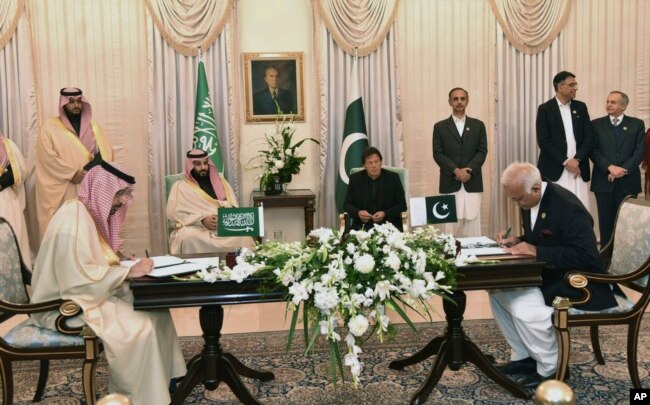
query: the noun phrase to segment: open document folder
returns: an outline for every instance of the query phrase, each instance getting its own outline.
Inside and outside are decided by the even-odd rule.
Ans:
[[[507,254],[504,250],[496,241],[484,236],[477,237],[457,238],[461,245],[461,254],[469,256],[473,255],[476,256],[499,255]]]
[[[190,259],[183,259],[173,256],[156,256],[151,258],[154,262],[154,269],[147,275],[149,276],[158,278],[196,272],[207,268],[211,266],[217,266],[219,263],[219,257],[194,258]],[[138,261],[134,260],[123,260],[119,264],[129,267],[133,266]]]

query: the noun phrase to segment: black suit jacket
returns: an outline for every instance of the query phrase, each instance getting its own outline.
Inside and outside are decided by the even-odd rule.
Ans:
[[[487,152],[487,138],[485,126],[482,121],[467,116],[462,138],[458,132],[452,116],[436,123],[433,130],[433,156],[440,169],[440,177],[439,192],[448,194],[460,190],[462,182],[455,179],[454,170],[458,168],[469,167],[472,171],[470,180],[464,183],[467,192],[483,192],[483,185],[481,168],[486,158]]]
[[[254,94],[253,105],[253,114],[258,115],[273,115],[277,114],[277,109],[272,97],[270,90],[267,87],[266,89],[259,91]],[[292,93],[288,90],[278,88],[277,93],[277,102],[283,114],[295,114],[297,113],[295,105],[294,105]]]
[[[522,222],[524,230],[521,240],[536,246],[537,252],[537,259],[546,262],[547,266],[542,273],[543,284],[541,288],[547,306],[551,306],[553,299],[557,296],[576,298],[582,296],[579,291],[569,287],[564,280],[565,274],[572,270],[595,273],[604,273],[604,264],[600,259],[596,246],[596,239],[593,229],[593,219],[578,198],[569,191],[558,185],[548,182],[542,198],[534,228],[530,228],[530,212],[522,210]],[[587,310],[599,310],[617,306],[609,284],[590,283],[593,298],[587,304],[575,308]]]
[[[401,213],[407,210],[403,186],[398,174],[389,170],[381,169],[381,173],[378,179],[378,189],[379,211],[385,211],[384,222],[391,222],[395,227],[401,231],[403,230],[401,218]],[[367,170],[363,170],[350,175],[344,205],[344,209],[349,215],[352,220],[352,224],[351,229],[360,230],[365,224],[365,229],[373,228],[374,224],[371,220],[364,224],[357,215],[360,210],[368,210],[370,214],[375,214],[369,210],[369,192],[371,179],[367,174]]]
[[[645,139],[645,127],[643,121],[633,117],[625,116],[619,126],[621,137],[620,141],[616,142],[615,130],[608,115],[591,121],[593,133],[593,145],[592,160],[594,164],[592,175],[591,190],[595,192],[613,192],[616,186],[627,195],[632,194],[636,195],[641,192],[641,178],[639,166],[644,157]],[[612,182],[608,181],[608,166],[612,164],[626,169],[628,174]]]
[[[553,181],[557,181],[561,176],[564,169],[563,163],[569,158],[576,158],[580,160],[581,178],[586,182],[590,180],[589,163],[592,147],[592,140],[590,120],[586,104],[573,99],[570,104],[573,130],[576,143],[576,155],[567,157],[567,147],[565,130],[556,97],[542,104],[538,108],[536,123],[537,141],[540,151],[537,165],[543,177],[546,177]]]

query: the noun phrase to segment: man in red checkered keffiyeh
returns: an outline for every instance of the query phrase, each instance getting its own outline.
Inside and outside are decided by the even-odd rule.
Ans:
[[[43,302],[60,298],[72,300],[83,309],[83,320],[100,338],[108,354],[109,374],[109,391],[127,394],[134,404],[169,404],[171,400],[168,390],[170,379],[185,375],[186,367],[169,311],[134,311],[133,299],[128,280],[146,275],[152,271],[154,261],[147,257],[134,262],[120,262],[117,254],[122,243],[118,233],[125,220],[127,206],[131,203],[134,181],[120,166],[102,162],[89,169],[79,186],[79,197],[65,201],[52,218],[44,235],[35,264],[32,280],[32,302]],[[56,330],[57,310],[35,315],[33,319],[40,326]]]

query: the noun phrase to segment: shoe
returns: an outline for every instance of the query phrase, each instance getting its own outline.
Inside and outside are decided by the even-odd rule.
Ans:
[[[536,372],[527,375],[523,378],[519,382],[523,387],[535,390],[539,384],[547,380],[555,380],[555,373],[545,377],[540,375]],[[570,378],[569,370],[568,369],[565,377],[565,381]]]
[[[509,362],[504,365],[500,365],[496,367],[499,371],[505,374],[531,374],[536,372],[537,363],[532,357],[528,357],[521,360],[513,361]]]

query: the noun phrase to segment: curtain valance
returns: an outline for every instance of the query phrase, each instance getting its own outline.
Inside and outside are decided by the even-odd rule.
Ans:
[[[515,48],[524,53],[531,55],[544,51],[558,35],[566,23],[571,2],[564,0],[490,0],[490,5],[507,39]]]
[[[0,49],[3,49],[13,36],[15,32],[19,20],[24,10],[25,0],[2,0],[0,3]]]
[[[147,9],[151,15],[155,25],[169,45],[182,55],[189,56],[199,55],[198,47],[204,52],[211,47],[223,29],[231,14],[232,10],[231,4],[233,0],[146,0]]]
[[[383,42],[394,21],[398,6],[399,0],[314,0],[316,9],[326,28],[340,48],[350,54],[355,54],[355,46],[359,56],[366,56],[374,52]]]

